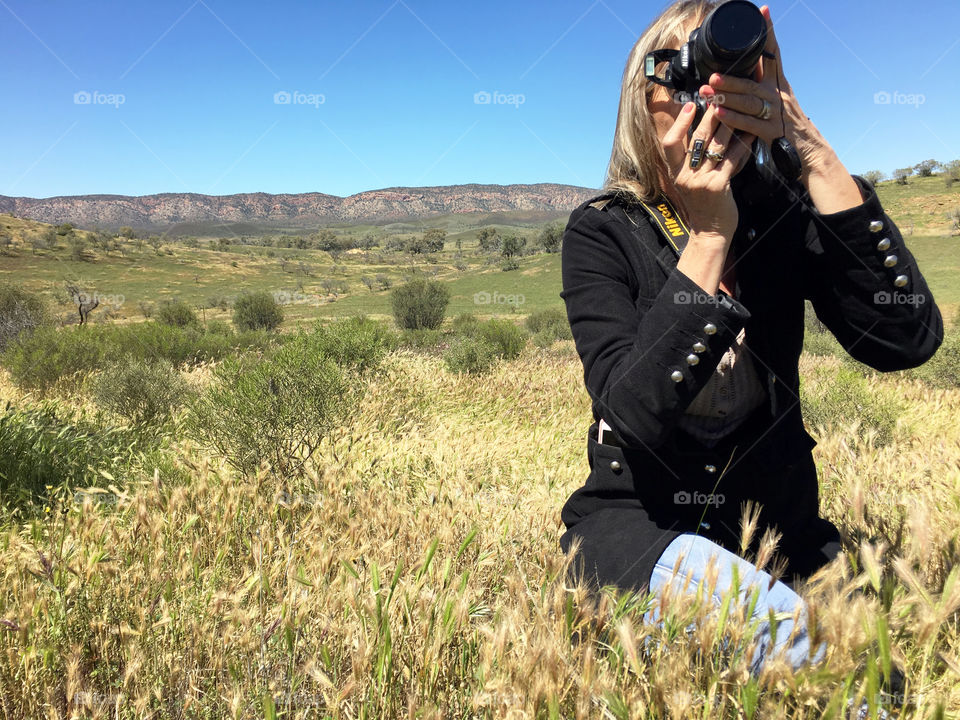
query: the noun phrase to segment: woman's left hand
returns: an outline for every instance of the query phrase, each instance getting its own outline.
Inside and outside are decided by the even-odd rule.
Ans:
[[[736,130],[741,130],[762,138],[769,144],[784,135],[799,153],[806,174],[831,155],[832,151],[802,110],[784,74],[780,52],[768,6],[762,6],[761,11],[767,23],[767,35],[765,49],[773,58],[762,57],[755,73],[756,81],[729,75],[712,74],[708,84],[701,87],[701,95],[718,106],[717,116],[721,122]],[[770,117],[764,121],[758,117],[762,112],[765,100],[770,106]]]

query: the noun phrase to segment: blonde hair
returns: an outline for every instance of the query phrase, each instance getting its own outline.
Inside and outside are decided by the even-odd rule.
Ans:
[[[658,85],[647,80],[644,70],[644,62],[647,54],[661,48],[679,49],[687,39],[691,21],[696,21],[696,28],[712,9],[721,4],[724,0],[678,0],[668,6],[643,32],[631,50],[624,71],[613,146],[603,187],[604,191],[617,190],[635,199],[651,202],[658,198],[663,190],[660,179],[670,177],[667,163],[648,104],[649,99]],[[657,65],[657,72],[661,75],[666,62]]]

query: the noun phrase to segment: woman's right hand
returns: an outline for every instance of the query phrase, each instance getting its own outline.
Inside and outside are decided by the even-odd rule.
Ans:
[[[674,123],[661,140],[671,174],[671,180],[686,212],[685,220],[692,234],[706,238],[723,238],[729,245],[738,223],[739,215],[730,185],[731,180],[750,156],[754,135],[737,135],[716,116],[716,105],[711,102],[689,141],[687,135],[695,116],[695,103],[689,102],[684,107]],[[697,168],[690,168],[691,152],[697,139],[704,141],[702,160]],[[723,159],[718,162],[706,157],[706,151],[722,154]]]

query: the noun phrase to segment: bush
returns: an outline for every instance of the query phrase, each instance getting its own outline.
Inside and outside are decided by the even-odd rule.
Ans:
[[[394,333],[377,321],[361,315],[338,320],[325,326],[318,322],[312,334],[303,336],[297,340],[306,343],[311,350],[330,358],[342,366],[364,371],[371,370],[378,366],[386,353],[397,347],[399,343]]]
[[[497,360],[497,348],[488,340],[479,336],[474,337],[464,336],[456,339],[443,355],[447,368],[454,373],[464,372],[472,374],[480,374],[487,371]]]
[[[233,323],[239,330],[274,330],[283,322],[283,312],[282,308],[271,294],[264,291],[242,294],[234,303]]]
[[[469,336],[476,334],[480,325],[479,319],[473,313],[461,313],[452,320],[451,327],[454,332],[460,335]]]
[[[399,340],[401,345],[419,350],[434,349],[438,347],[444,340],[446,333],[439,329],[407,329],[400,332]]]
[[[550,308],[532,313],[528,316],[525,322],[526,328],[533,334],[534,343],[540,347],[547,347],[557,340],[571,340],[573,336],[565,310],[558,308]]]
[[[250,357],[230,357],[215,369],[212,385],[193,403],[187,422],[187,430],[199,443],[213,448],[241,473],[254,473],[263,462],[268,462],[274,471],[283,474],[299,472],[329,432],[348,418],[358,402],[362,387],[359,376],[348,376],[334,360],[315,351],[307,341],[290,341],[266,359],[259,361]]]
[[[47,304],[43,297],[27,290],[21,286],[13,284],[1,284],[0,289],[0,353],[23,332],[29,332],[39,327],[49,324],[50,316]]]
[[[127,419],[137,426],[155,426],[164,424],[176,409],[183,405],[189,394],[188,385],[168,360],[153,360],[147,361],[126,357],[118,363],[110,366],[94,378],[92,384],[92,394],[97,405]]]
[[[127,429],[106,426],[96,419],[90,420],[73,411],[69,411],[52,402],[48,401],[39,405],[15,409],[8,403],[0,414],[0,494],[5,504],[24,505],[49,496],[44,487],[101,485],[105,477],[121,482],[122,476],[154,466],[167,467],[155,447],[143,444],[139,435]]]
[[[62,381],[66,385],[74,385],[86,375],[106,365],[127,357],[143,360],[165,359],[178,368],[220,359],[236,352],[253,348],[266,349],[271,345],[271,337],[264,332],[251,332],[228,336],[204,333],[195,328],[181,328],[152,322],[119,326],[113,325],[63,328],[43,327],[14,343],[2,357],[14,381],[21,388],[46,392]]]
[[[438,329],[442,323],[450,296],[450,289],[440,281],[416,279],[392,290],[391,300],[395,321],[400,329]]]
[[[823,369],[815,374],[812,384],[801,377],[801,407],[804,419],[811,428],[845,427],[855,421],[859,421],[857,435],[862,441],[872,432],[876,432],[875,441],[876,446],[886,445],[893,440],[897,420],[904,408],[897,397],[873,387],[855,368],[844,363],[837,369]]]
[[[205,329],[206,334],[211,335],[216,335],[229,337],[234,335],[233,329],[230,324],[222,320],[214,319],[207,322]]]
[[[483,339],[493,346],[496,354],[506,360],[514,359],[520,355],[526,344],[526,334],[520,327],[509,321],[494,318],[482,323],[478,330],[477,337]]]
[[[156,313],[156,320],[161,323],[167,325],[180,328],[193,327],[200,328],[199,320],[193,308],[186,303],[180,300],[174,300],[162,303]]]

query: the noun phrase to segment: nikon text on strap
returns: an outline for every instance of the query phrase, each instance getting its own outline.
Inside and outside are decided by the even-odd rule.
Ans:
[[[666,197],[662,196],[654,205],[642,201],[638,202],[648,213],[679,258],[689,238],[689,230],[672,205]]]

